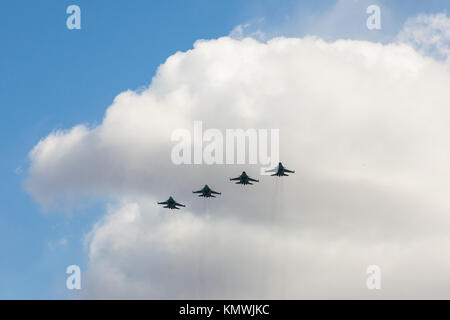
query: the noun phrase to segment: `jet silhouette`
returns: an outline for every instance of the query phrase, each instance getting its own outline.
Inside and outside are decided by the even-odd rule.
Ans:
[[[185,205],[178,203],[170,196],[168,200],[163,202],[158,202],[159,205],[166,205],[162,208],[175,209],[181,209],[177,207],[179,206],[181,207],[185,207]]]
[[[205,185],[202,189],[197,191],[193,191],[194,194],[198,194],[200,193],[199,197],[207,197],[205,198],[211,197],[215,197],[214,194],[219,195],[221,195],[221,193],[213,190],[207,185]]]
[[[278,165],[276,168],[269,170],[265,171],[268,172],[276,172],[270,176],[279,176],[277,177],[286,176],[290,176],[285,173],[295,173],[295,169],[294,171],[289,170],[283,166],[281,162],[280,161]]]
[[[230,178],[230,181],[239,181],[235,183],[245,185],[250,184],[248,185],[252,185],[254,184],[250,182],[259,182],[259,180],[256,180],[251,178],[247,175],[245,171],[243,171],[241,175],[239,177],[235,178]]]

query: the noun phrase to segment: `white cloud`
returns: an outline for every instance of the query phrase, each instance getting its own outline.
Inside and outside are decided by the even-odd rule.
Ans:
[[[446,276],[450,260],[443,252],[449,249],[449,238],[445,235],[411,241],[406,243],[385,241],[380,237],[377,241],[355,240],[352,235],[340,234],[331,235],[320,231],[250,224],[223,216],[215,217],[213,212],[205,216],[201,216],[188,210],[180,214],[164,214],[153,208],[154,203],[129,203],[110,213],[92,232],[89,239],[90,249],[90,268],[86,282],[86,297],[179,299],[198,298],[206,299],[329,298],[357,298],[448,297],[450,281]],[[365,287],[366,267],[374,263],[381,266],[383,292],[371,292]]]
[[[27,187],[34,198],[46,207],[66,200],[75,201],[81,196],[108,196],[120,202],[91,232],[87,241],[90,261],[86,291],[89,297],[195,298],[200,297],[226,298],[385,297],[450,297],[446,275],[450,262],[446,254],[450,245],[447,235],[450,224],[448,195],[450,170],[449,127],[450,74],[443,64],[423,57],[407,45],[344,40],[329,43],[317,38],[279,38],[263,43],[247,38],[240,41],[225,37],[216,40],[196,42],[193,50],[172,55],[159,69],[149,88],[139,92],[128,91],[120,94],[108,109],[101,125],[93,128],[78,126],[68,131],[52,133],[33,149]],[[171,132],[178,128],[191,128],[194,120],[202,120],[207,128],[280,128],[281,160],[298,173],[285,179],[262,177],[259,185],[244,189],[226,181],[241,171],[241,166],[175,166],[170,162]],[[375,293],[365,289],[366,266],[377,263],[383,270],[383,291]],[[206,203],[189,193],[205,183],[224,193],[221,197]],[[170,194],[188,206],[177,215],[156,207],[156,201],[166,199]],[[248,172],[257,174],[257,166],[247,166]]]
[[[408,43],[416,49],[424,54],[429,55],[438,59],[448,59],[450,55],[450,20],[445,13],[439,13],[435,14],[421,14],[413,18],[408,19],[398,36],[398,40],[401,42]]]
[[[257,20],[235,26],[228,36],[232,38],[232,39],[241,40],[248,37],[253,38],[257,40],[262,41],[266,40],[266,34],[258,27],[261,26],[264,21],[264,19],[257,19]]]

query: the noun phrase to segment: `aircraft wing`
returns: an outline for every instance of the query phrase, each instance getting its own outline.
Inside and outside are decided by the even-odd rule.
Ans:
[[[211,193],[214,194],[220,195],[222,193],[211,190]]]
[[[191,192],[195,194],[199,193],[203,193],[203,190],[199,190],[197,191],[196,191]]]
[[[249,177],[248,180],[251,181],[255,182],[259,182],[260,181]]]
[[[158,202],[158,204],[162,205],[166,205],[169,203],[166,201],[162,202]]]
[[[275,172],[279,169],[278,168],[274,168],[274,169],[264,171],[267,172]]]
[[[285,172],[290,173],[295,173],[295,170],[293,171],[286,169],[284,169]]]
[[[230,181],[235,181],[240,180],[240,177],[236,177],[238,178],[230,178]]]
[[[175,202],[175,205],[178,206],[184,207],[186,206],[177,202]]]

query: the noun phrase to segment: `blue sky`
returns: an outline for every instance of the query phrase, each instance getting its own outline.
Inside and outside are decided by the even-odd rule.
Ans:
[[[347,2],[335,12],[335,1],[233,1],[103,1],[99,0],[81,1],[3,1],[0,5],[0,32],[2,43],[0,54],[0,70],[1,132],[2,156],[0,161],[2,198],[0,213],[0,298],[46,299],[71,297],[65,287],[65,268],[72,263],[85,267],[87,260],[82,241],[83,237],[106,211],[102,203],[96,203],[88,208],[80,208],[73,212],[43,212],[26,192],[23,186],[28,166],[27,154],[38,141],[55,129],[68,128],[80,123],[96,124],[100,122],[106,109],[118,93],[149,84],[159,64],[175,52],[190,49],[197,39],[209,39],[227,35],[237,25],[250,22],[270,35],[302,36],[306,34],[316,34],[325,38],[359,38],[378,41],[388,41],[396,35],[406,19],[419,13],[433,13],[446,11],[448,1],[375,1]],[[382,8],[383,30],[370,33],[365,26],[367,4],[379,4]],[[80,5],[82,14],[82,30],[68,30],[66,26],[66,7],[72,4]]]

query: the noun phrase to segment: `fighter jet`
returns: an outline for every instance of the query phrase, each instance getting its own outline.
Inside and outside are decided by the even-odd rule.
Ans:
[[[194,194],[198,194],[200,193],[199,197],[204,197],[208,198],[211,197],[215,197],[214,194],[217,195],[221,195],[221,193],[213,190],[207,185],[205,185],[202,189],[197,191],[193,191]]]
[[[259,182],[259,180],[256,180],[251,178],[247,175],[245,171],[243,171],[241,175],[239,177],[235,178],[230,178],[230,181],[239,181],[235,183],[245,185],[249,184],[250,185],[254,185],[250,182]]]
[[[175,209],[181,209],[177,207],[179,206],[181,207],[185,207],[185,205],[178,203],[170,196],[168,200],[163,202],[158,202],[159,205],[166,205],[162,208]]]
[[[289,170],[283,166],[281,162],[279,162],[278,166],[275,168],[271,170],[267,170],[266,172],[276,172],[270,176],[279,176],[277,177],[286,176],[290,176],[285,173],[295,173],[295,169],[294,171]]]

